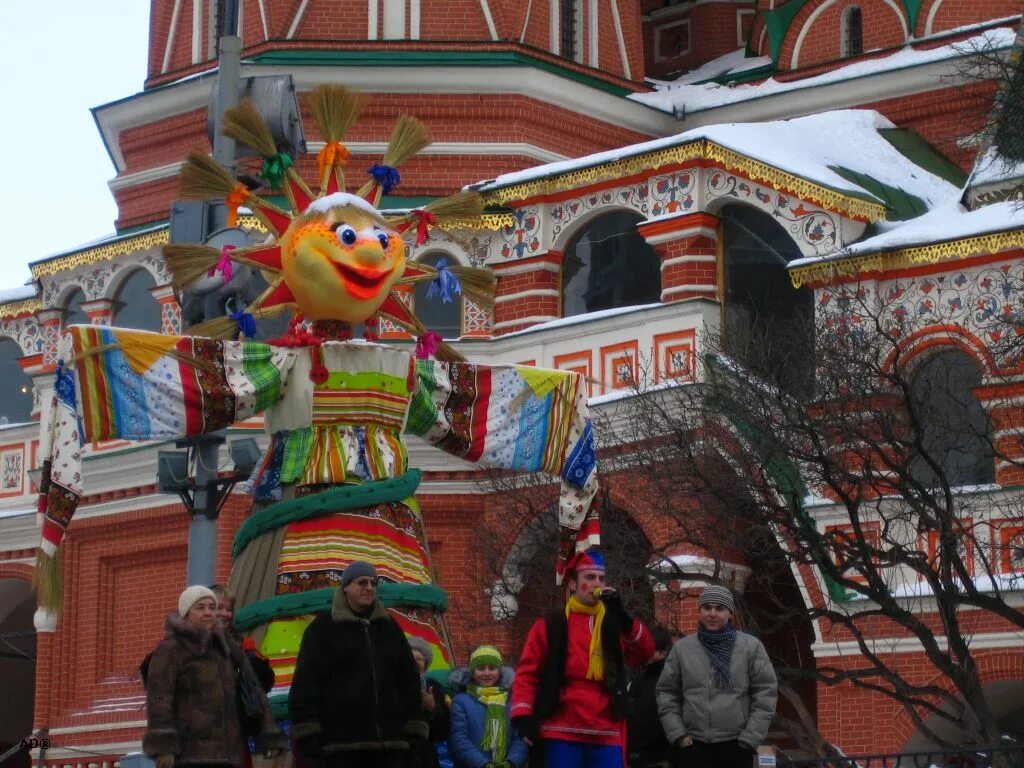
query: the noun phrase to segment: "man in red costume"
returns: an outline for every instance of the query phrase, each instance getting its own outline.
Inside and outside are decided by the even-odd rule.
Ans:
[[[514,726],[531,747],[531,768],[543,757],[549,767],[565,768],[622,768],[626,738],[625,727],[627,703],[625,665],[640,667],[654,655],[654,642],[642,623],[627,614],[616,591],[605,586],[605,560],[597,550],[577,554],[566,568],[569,598],[564,612],[556,612],[535,621],[529,633],[513,680],[511,714]]]

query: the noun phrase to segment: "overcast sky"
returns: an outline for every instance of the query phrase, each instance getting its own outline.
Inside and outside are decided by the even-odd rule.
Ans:
[[[4,155],[0,165],[4,231],[0,268],[0,291],[22,285],[30,278],[29,263],[114,232],[116,209],[107,182],[116,174],[89,109],[141,91],[146,74],[149,2],[145,0],[0,0],[0,25],[4,39],[0,47],[0,79],[5,106],[0,124],[0,146]]]

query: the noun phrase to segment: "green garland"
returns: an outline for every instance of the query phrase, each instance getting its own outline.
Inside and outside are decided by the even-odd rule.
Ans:
[[[251,541],[266,533],[293,522],[313,517],[356,509],[377,504],[402,501],[414,494],[420,482],[421,472],[415,468],[396,478],[334,488],[315,494],[287,500],[273,504],[254,514],[240,526],[234,538],[232,550],[232,559],[236,559]]]
[[[234,615],[233,622],[236,629],[242,632],[273,619],[320,613],[330,611],[337,590],[333,588],[323,588],[306,592],[278,595],[252,603],[239,609]],[[383,583],[378,586],[377,598],[386,607],[408,606],[431,609],[442,612],[447,609],[447,596],[445,590],[433,585]]]

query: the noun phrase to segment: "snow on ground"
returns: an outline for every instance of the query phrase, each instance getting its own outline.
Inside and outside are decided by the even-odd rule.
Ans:
[[[988,205],[972,211],[965,209],[958,200],[954,200],[906,223],[885,225],[886,231],[851,245],[844,249],[823,257],[809,257],[792,261],[789,265],[791,269],[815,263],[884,251],[956,240],[997,232],[1024,228],[1024,209],[1019,201],[1009,201]]]
[[[636,144],[571,160],[555,162],[500,176],[475,187],[484,191],[557,175],[703,139],[707,139],[744,155],[800,177],[854,195],[871,198],[862,188],[846,180],[831,170],[829,166],[842,166],[903,190],[920,198],[931,208],[958,195],[958,190],[946,181],[920,168],[900,153],[877,132],[895,126],[888,120],[872,110],[839,110],[794,119],[756,123],[711,125],[691,130],[674,136]]]
[[[654,83],[655,92],[629,95],[631,99],[670,113],[691,113],[735,103],[774,95],[917,66],[959,57],[978,49],[1002,49],[1011,47],[1016,31],[1011,28],[1000,28],[983,32],[968,39],[926,50],[915,49],[909,46],[888,56],[861,61],[815,76],[789,82],[781,82],[771,78],[757,84],[725,86],[714,83],[695,84],[689,79],[690,73],[675,81]]]

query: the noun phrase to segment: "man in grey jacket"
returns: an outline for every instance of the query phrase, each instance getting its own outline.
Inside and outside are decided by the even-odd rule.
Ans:
[[[713,585],[705,589],[699,598],[700,616],[697,633],[684,638],[673,646],[656,687],[659,715],[669,743],[680,747],[683,764],[690,768],[751,768],[754,753],[765,738],[774,713],[777,697],[777,679],[765,650],[759,639],[735,629],[732,618],[735,608],[732,593],[725,587]]]

